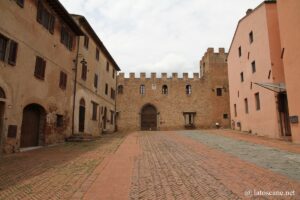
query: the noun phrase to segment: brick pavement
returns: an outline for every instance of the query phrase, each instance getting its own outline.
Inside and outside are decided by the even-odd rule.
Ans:
[[[142,153],[138,158],[135,167],[130,198],[133,199],[246,199],[250,198],[257,199],[299,199],[300,182],[258,166],[252,163],[241,160],[237,157],[202,143],[204,141],[199,141],[176,132],[155,132],[145,133],[140,133],[140,144],[142,149]],[[292,191],[299,192],[292,196],[275,196],[267,198],[264,196],[258,196],[254,197],[248,194],[255,191]]]
[[[300,199],[300,181],[291,174],[286,164],[299,156],[295,146],[285,142],[255,137],[223,132],[219,130],[212,133],[200,131],[141,132],[128,134],[118,134],[108,135],[98,141],[90,143],[71,143],[8,156],[0,158],[0,199],[70,199],[74,200],[83,199],[117,199],[182,199],[186,200],[193,199],[273,199]],[[262,166],[252,160],[256,155],[255,147],[261,148],[262,158],[269,155],[269,150],[279,152],[283,160],[275,165],[271,161],[269,166]],[[296,191],[296,196],[254,196],[249,194],[255,191]],[[278,172],[271,169],[278,167],[284,171]],[[291,165],[293,171],[297,170],[297,165]],[[293,153],[295,157],[288,157]],[[246,156],[241,157],[239,153]]]
[[[89,181],[90,176],[96,167],[107,157],[113,154],[124,139],[124,135],[120,134],[113,135],[107,135],[97,141],[86,143],[67,143],[62,145],[40,149],[28,152],[20,153],[12,155],[8,155],[0,158],[0,200],[21,199],[73,199],[72,196],[79,190],[85,192],[93,181]],[[85,189],[81,187],[85,185]]]

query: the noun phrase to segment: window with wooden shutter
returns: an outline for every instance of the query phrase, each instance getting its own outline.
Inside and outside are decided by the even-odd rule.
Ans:
[[[98,48],[96,48],[96,60],[100,61],[99,60],[100,56],[100,52]]]
[[[86,80],[87,78],[87,65],[83,63],[82,66],[82,71],[81,76],[82,80]]]
[[[40,57],[38,55],[36,58],[35,72],[34,73],[35,77],[39,79],[44,80],[45,75],[46,61]]]
[[[109,70],[109,62],[107,60],[106,67],[107,73]]]
[[[72,50],[73,46],[73,37],[69,31],[68,32],[67,28],[63,27],[61,29],[61,43],[65,45],[69,50]]]
[[[98,88],[98,75],[96,73],[94,76],[94,87],[97,88]]]
[[[37,20],[40,24],[42,22],[42,18],[43,6],[42,2],[40,0],[38,1],[37,10]]]
[[[97,120],[97,116],[98,104],[92,101],[92,120]]]
[[[89,38],[86,36],[84,36],[84,46],[87,50],[89,46]]]
[[[0,34],[0,60],[3,61],[5,60],[6,51],[8,40],[7,38]]]
[[[37,10],[37,21],[52,34],[54,33],[55,20],[55,16],[50,13],[44,6],[41,0],[38,1]]]
[[[108,84],[106,84],[105,87],[105,94],[108,95]]]
[[[16,41],[11,40],[10,42],[10,46],[9,53],[8,62],[9,64],[14,66],[16,65],[16,61],[18,48],[18,43],[14,42]]]
[[[66,89],[67,83],[67,74],[63,72],[60,72],[60,78],[59,85],[61,89]]]
[[[52,34],[54,34],[54,29],[55,21],[55,17],[51,15],[49,21],[49,32]]]
[[[16,2],[19,6],[23,8],[24,6],[24,0],[16,0]]]

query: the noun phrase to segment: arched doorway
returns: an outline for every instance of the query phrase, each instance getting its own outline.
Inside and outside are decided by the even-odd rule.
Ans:
[[[23,111],[23,117],[21,131],[21,145],[20,143],[21,148],[28,147],[43,145],[44,137],[44,129],[45,125],[46,113],[43,107],[37,104],[31,104],[27,106],[26,106]]]
[[[3,132],[4,114],[5,108],[5,100],[6,96],[4,91],[0,86],[0,147],[2,146]],[[0,151],[2,151],[1,148]]]
[[[149,131],[150,130],[157,130],[157,110],[153,105],[149,104],[148,104],[144,106],[141,111],[141,130]]]
[[[80,100],[79,115],[79,132],[84,132],[85,126],[85,101],[83,98]]]

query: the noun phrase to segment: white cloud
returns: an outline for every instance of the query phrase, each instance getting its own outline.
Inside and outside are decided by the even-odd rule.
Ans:
[[[199,68],[198,63],[208,47],[225,47],[227,51],[239,19],[244,16],[247,9],[256,7],[263,0],[231,0],[227,1],[221,0],[147,0],[75,0],[60,0],[69,12],[84,15],[88,20],[123,71],[128,72],[198,72]]]

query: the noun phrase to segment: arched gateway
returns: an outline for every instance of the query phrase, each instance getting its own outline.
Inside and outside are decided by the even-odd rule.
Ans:
[[[146,104],[142,109],[141,112],[141,130],[145,131],[149,131],[157,130],[157,110],[154,106],[150,104]]]

